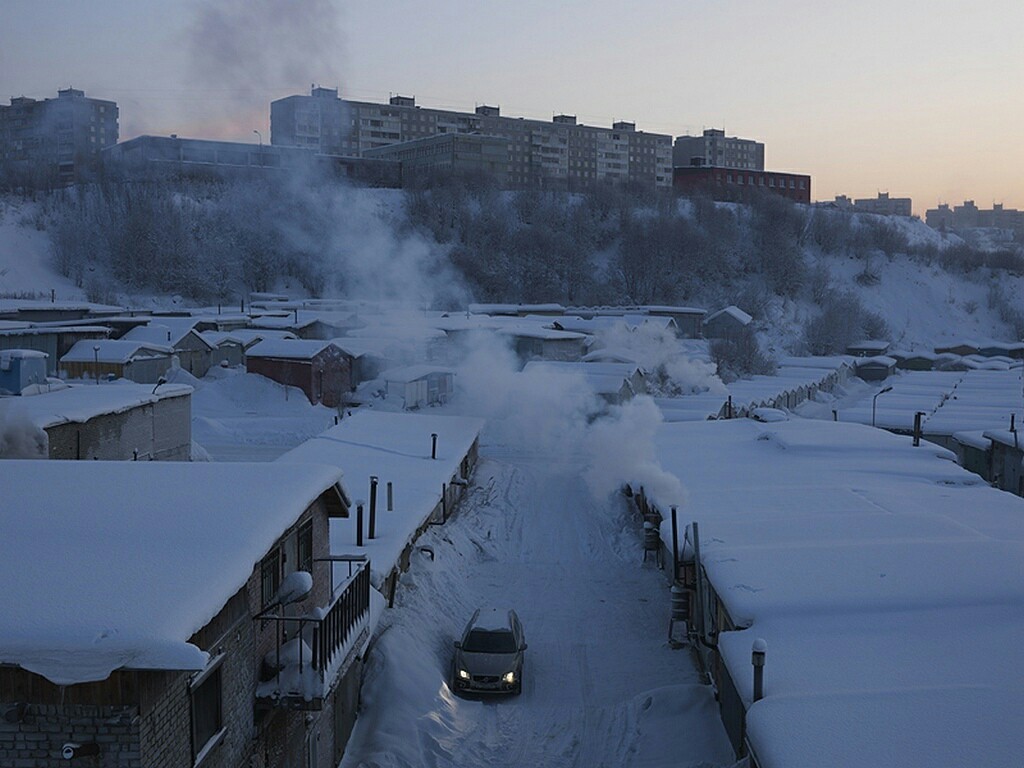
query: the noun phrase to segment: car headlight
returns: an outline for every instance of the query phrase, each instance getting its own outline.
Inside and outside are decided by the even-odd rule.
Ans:
[[[515,682],[515,672],[508,672],[503,676],[503,680],[505,683],[512,684]]]
[[[463,680],[469,680],[471,676],[469,672],[463,669],[459,669],[458,674],[459,678]]]

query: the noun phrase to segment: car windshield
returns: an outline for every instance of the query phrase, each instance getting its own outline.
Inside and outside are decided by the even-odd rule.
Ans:
[[[476,629],[470,631],[463,645],[463,651],[474,653],[514,653],[517,649],[514,637],[511,631],[505,630],[491,631]]]

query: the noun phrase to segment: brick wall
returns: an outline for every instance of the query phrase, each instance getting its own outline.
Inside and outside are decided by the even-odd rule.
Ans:
[[[142,768],[157,764],[143,761],[140,754],[137,708],[121,706],[56,705],[29,704],[20,722],[10,722],[5,718],[0,718],[0,764],[6,768],[51,768],[55,765],[72,765],[60,756],[65,743],[98,743],[101,751],[98,757],[89,759],[93,768]],[[6,711],[14,702],[2,702],[0,708]]]

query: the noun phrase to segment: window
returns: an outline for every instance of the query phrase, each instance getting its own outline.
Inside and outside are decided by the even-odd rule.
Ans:
[[[202,756],[217,743],[223,734],[222,709],[222,690],[221,665],[225,656],[221,655],[212,660],[205,670],[199,674],[190,686],[192,740],[194,760]]]
[[[298,536],[297,559],[297,569],[312,573],[313,565],[313,523],[311,519],[299,527]]]
[[[263,559],[261,566],[262,602],[262,607],[266,606],[276,594],[280,584],[281,575],[280,568],[280,557],[278,549],[276,548]]]

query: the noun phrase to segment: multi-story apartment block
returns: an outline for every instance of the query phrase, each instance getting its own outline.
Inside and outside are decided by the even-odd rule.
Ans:
[[[291,96],[271,103],[271,144],[276,145],[313,147],[322,153],[358,156],[378,148],[448,134],[475,134],[501,138],[507,143],[507,186],[514,188],[542,188],[583,190],[605,181],[631,182],[668,190],[672,184],[672,141],[671,136],[637,131],[634,122],[616,122],[609,128],[581,125],[573,115],[559,115],[548,121],[501,116],[498,106],[480,105],[471,113],[419,107],[411,96],[392,96],[386,104],[339,99],[336,89],[313,88],[310,96]]]
[[[673,150],[673,166],[678,167],[703,166],[763,171],[765,167],[764,152],[764,144],[753,140],[726,136],[723,129],[705,129],[701,136],[680,136],[676,138]]]
[[[947,204],[941,204],[935,209],[926,210],[926,224],[932,228],[947,230],[964,230],[978,228],[989,228],[1012,229],[1024,233],[1024,211],[1005,208],[1003,204],[994,204],[992,209],[979,209],[973,200],[967,200],[962,205],[951,207]]]
[[[893,198],[887,193],[878,193],[877,198],[855,199],[852,204],[853,211],[883,215],[912,216],[912,198]]]
[[[101,151],[118,141],[118,108],[116,102],[85,97],[84,91],[70,88],[58,91],[57,99],[37,100],[25,97],[12,98],[9,106],[0,105],[0,176],[6,178],[8,184],[39,186],[65,185],[91,178],[101,166]]]

